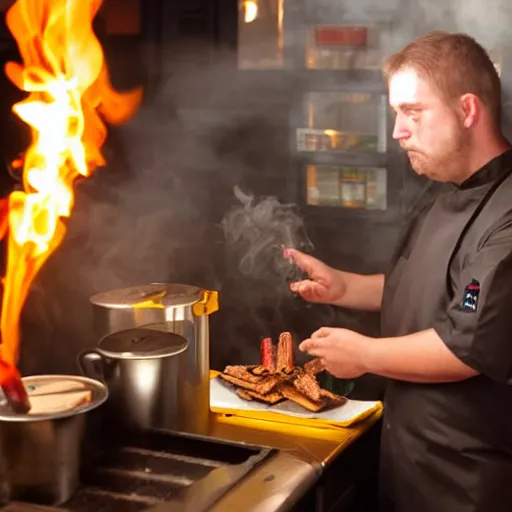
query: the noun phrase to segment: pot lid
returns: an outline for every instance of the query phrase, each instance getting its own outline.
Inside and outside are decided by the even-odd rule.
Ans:
[[[203,289],[193,286],[180,284],[158,283],[131,287],[103,292],[96,294],[89,299],[95,305],[112,308],[155,307],[174,307],[191,305],[201,300]]]
[[[96,380],[81,376],[65,375],[39,375],[21,378],[27,392],[32,408],[28,413],[17,413],[12,410],[2,393],[0,400],[0,421],[22,422],[43,421],[68,417],[87,412],[101,405],[108,398],[108,390],[104,384]]]
[[[112,333],[102,338],[99,342],[97,350],[107,357],[117,359],[151,359],[171,356],[176,355],[186,350],[188,346],[188,341],[182,336],[170,331],[166,323],[160,324],[153,324]]]

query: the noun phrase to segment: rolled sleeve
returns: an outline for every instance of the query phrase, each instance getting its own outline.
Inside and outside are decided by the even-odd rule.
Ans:
[[[496,381],[504,383],[512,383],[512,232],[502,234],[479,251],[473,261],[467,263],[457,275],[452,277],[454,296],[442,318],[435,324],[434,328],[447,347],[463,362],[477,371]],[[476,310],[463,307],[467,287],[473,280],[478,282],[479,288]]]

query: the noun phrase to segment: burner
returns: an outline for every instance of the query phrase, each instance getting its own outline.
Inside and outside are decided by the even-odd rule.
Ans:
[[[223,488],[216,487],[208,504],[211,505],[227,492],[259,462],[271,455],[275,451],[264,448],[227,442],[211,438],[159,431],[146,431],[144,432],[122,433],[108,438],[98,457],[94,458],[82,472],[82,485],[74,497],[59,508],[50,510],[69,512],[137,512],[149,509],[167,500],[180,500],[180,493],[191,490],[199,480],[214,476],[214,472],[228,466],[235,468],[240,467],[240,471],[235,471],[231,480],[223,483]],[[33,509],[27,508],[27,512]]]

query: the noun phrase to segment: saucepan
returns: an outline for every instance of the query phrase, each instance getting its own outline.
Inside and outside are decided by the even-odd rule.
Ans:
[[[12,410],[4,396],[0,402],[0,498],[4,504],[13,500],[19,500],[57,506],[70,499],[79,485],[79,474],[86,437],[86,416],[90,419],[89,413],[107,400],[108,391],[105,385],[95,380],[79,376],[57,375],[42,375],[38,376],[23,377],[22,381],[29,394],[42,390],[38,397],[44,399],[48,410],[52,411],[52,405],[58,400],[63,404],[59,411],[59,406],[53,406],[53,412],[46,412],[40,408],[39,413],[34,406],[30,413],[21,414]],[[87,400],[80,404],[66,407],[66,400],[70,403],[72,393],[87,396]]]

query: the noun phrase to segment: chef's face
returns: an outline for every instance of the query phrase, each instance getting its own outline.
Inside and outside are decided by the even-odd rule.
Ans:
[[[413,169],[419,174],[438,181],[457,181],[457,176],[464,172],[465,156],[469,143],[469,135],[463,123],[454,106],[449,104],[441,93],[426,81],[421,79],[413,69],[407,68],[392,75],[389,81],[389,102],[396,114],[393,136],[407,153]]]

